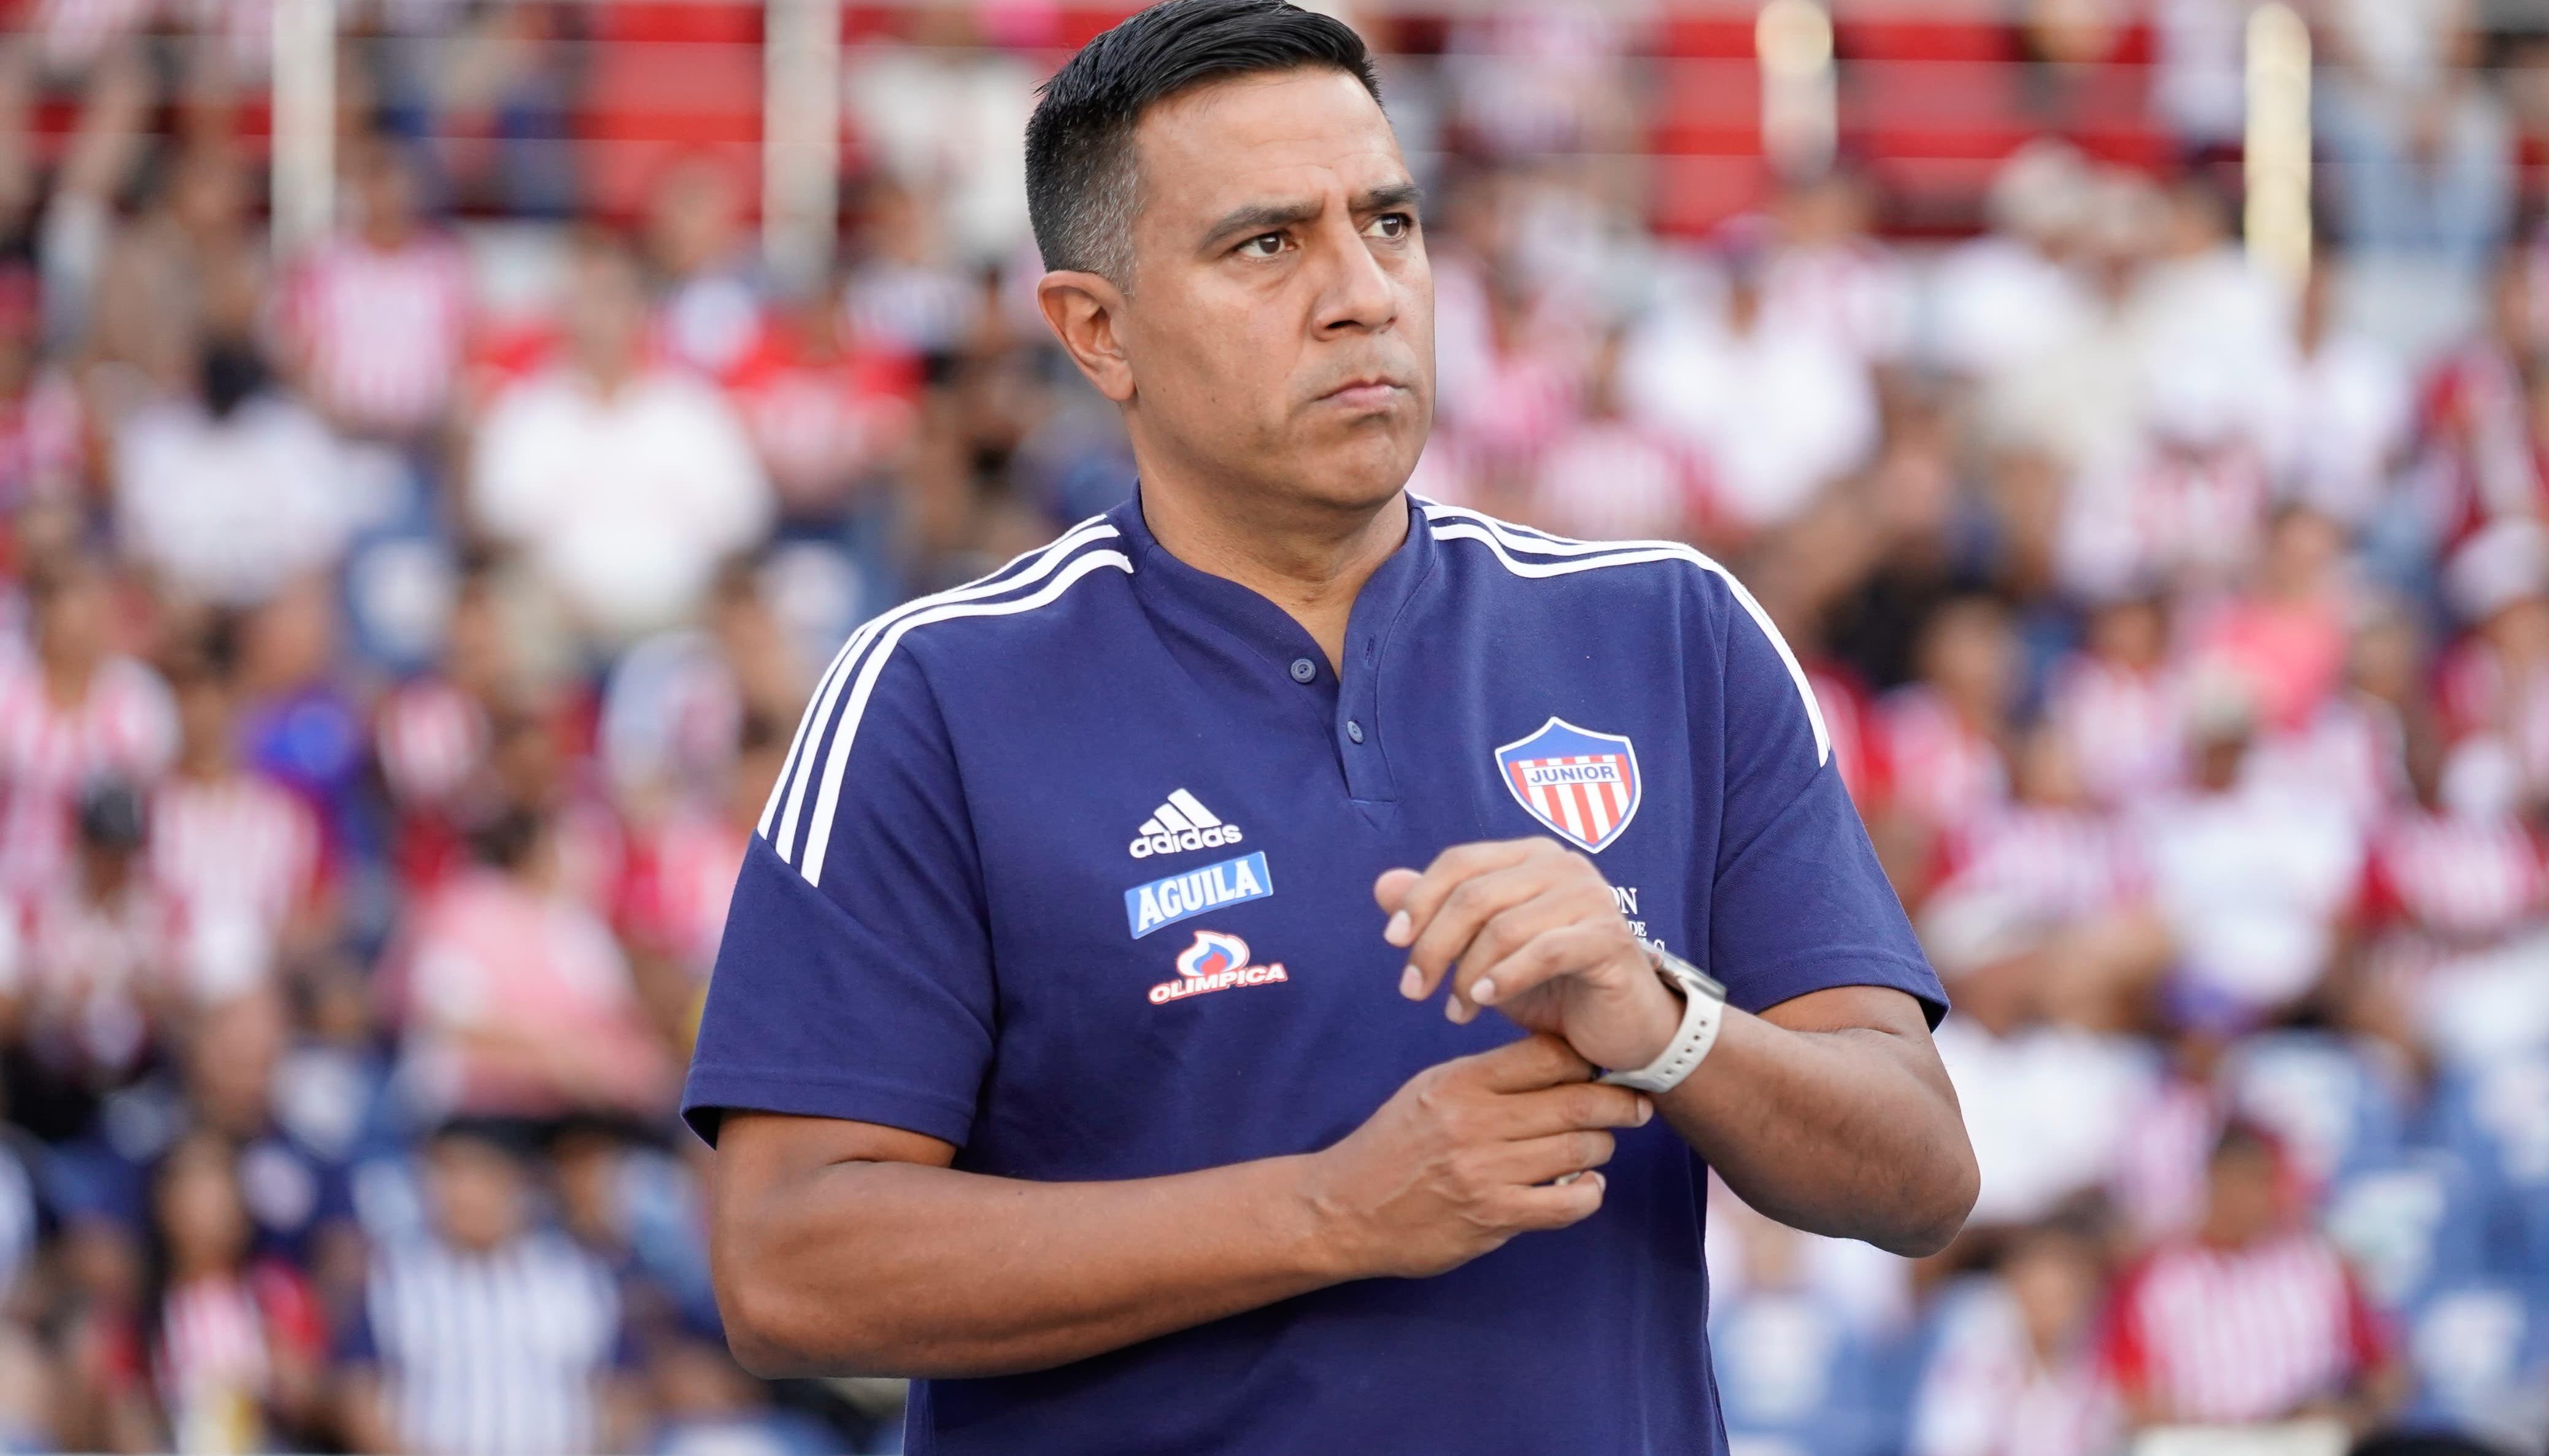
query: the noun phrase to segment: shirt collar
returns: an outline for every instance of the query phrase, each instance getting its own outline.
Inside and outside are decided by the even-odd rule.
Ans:
[[[1107,516],[1119,529],[1135,567],[1134,587],[1153,607],[1207,621],[1244,640],[1281,671],[1305,656],[1327,676],[1328,661],[1304,628],[1284,610],[1249,587],[1198,569],[1177,558],[1155,539],[1144,520],[1138,485],[1134,496]],[[1347,674],[1373,662],[1409,600],[1431,573],[1436,546],[1426,514],[1403,491],[1398,500],[1409,516],[1405,539],[1362,586],[1350,614],[1345,653]]]

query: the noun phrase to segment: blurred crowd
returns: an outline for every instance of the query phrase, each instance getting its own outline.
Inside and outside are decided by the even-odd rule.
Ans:
[[[810,279],[764,266],[748,152],[564,141],[573,87],[614,85],[591,29],[646,4],[348,3],[336,232],[288,255],[269,247],[252,115],[265,83],[257,7],[40,0],[0,44],[0,1448],[784,1452],[893,1449],[891,1383],[756,1383],[723,1354],[701,1240],[702,1149],[669,1116],[726,894],[815,671],[856,620],[980,572],[1128,494],[1131,466],[1110,410],[1072,375],[1033,318],[1016,139],[1056,33],[1039,5],[934,9],[844,53],[850,176],[838,266]],[[2549,1439],[2549,268],[2518,164],[2542,133],[2509,48],[2458,0],[2322,0],[2320,236],[2307,278],[2266,272],[2239,247],[2236,44],[2245,0],[2163,0],[2149,103],[2175,163],[2126,168],[2048,134],[1998,165],[1978,234],[1911,241],[1888,232],[1889,195],[1849,149],[1701,236],[1659,233],[1640,137],[1642,18],[1625,7],[1534,7],[1440,24],[1373,15],[1391,108],[1428,189],[1442,398],[1415,490],[1568,534],[1695,541],[1741,573],[1810,666],[1848,784],[1958,1010],[1938,1035],[1983,1164],[1982,1205],[1954,1249],[1922,1264],[1789,1232],[1719,1195],[1711,1233],[1719,1390],[1744,1456],[2097,1456],[2141,1426],[2319,1417],[2540,1451]],[[2030,65],[2061,65],[2084,6],[2028,6]],[[34,145],[44,107],[68,108],[58,146]]]

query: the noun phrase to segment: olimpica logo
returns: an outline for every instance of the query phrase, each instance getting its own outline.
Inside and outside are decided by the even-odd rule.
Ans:
[[[1138,859],[1205,848],[1217,848],[1240,843],[1244,837],[1239,827],[1222,821],[1184,787],[1175,789],[1141,826],[1129,847],[1130,857]]]

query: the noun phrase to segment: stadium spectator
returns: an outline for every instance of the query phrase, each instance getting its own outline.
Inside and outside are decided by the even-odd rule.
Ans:
[[[653,186],[647,199],[643,240],[658,299],[657,314],[667,354],[673,360],[711,379],[727,382],[760,344],[765,325],[762,278],[741,231],[742,208],[737,179],[714,157],[697,154],[671,164]]]
[[[2502,99],[2476,80],[2477,6],[2470,0],[2350,0],[2330,7],[2327,27],[2341,63],[2329,72],[2320,114],[2339,165],[2333,169],[2341,223],[2350,241],[2368,250],[2426,257],[2452,268],[2476,272],[2507,234],[2512,199],[2512,130]]]
[[[2298,371],[2289,419],[2280,426],[2277,455],[2295,498],[2358,530],[2397,508],[2386,488],[2407,451],[2414,407],[2412,383],[2396,355],[2343,318],[2338,298],[2344,265],[2323,250],[2313,261],[2295,314]]]
[[[728,390],[752,434],[779,500],[780,515],[790,528],[816,534],[834,534],[863,510],[874,513],[894,471],[906,462],[917,426],[922,381],[919,357],[861,334],[833,292],[814,287],[782,302],[756,352],[736,364]]]
[[[1927,621],[1919,651],[1920,680],[1888,694],[1878,707],[1885,754],[1895,790],[1892,809],[1927,839],[1960,835],[2007,800],[2010,780],[2004,749],[2010,740],[2009,717],[2016,693],[2016,646],[2005,609],[1989,598],[1972,596],[1942,604]]]
[[[295,261],[283,302],[287,370],[318,410],[340,432],[410,445],[429,445],[451,407],[471,312],[466,259],[455,241],[425,226],[417,162],[399,142],[384,136],[357,139],[345,165],[353,226]],[[392,338],[399,347],[383,348],[380,340]]]
[[[1998,1269],[1949,1294],[1937,1339],[1922,1375],[1911,1419],[1910,1456],[2095,1456],[2114,1448],[2124,1412],[2099,1358],[2096,1320],[2103,1273],[2095,1240],[2059,1223],[2023,1229],[2002,1254]]]
[[[721,1333],[712,1330],[687,1335],[663,1345],[648,1366],[648,1380],[658,1420],[643,1448],[650,1456],[816,1456],[836,1449],[837,1435],[802,1412],[775,1408],[765,1388],[746,1375],[725,1350]]]
[[[2183,1021],[2228,1031],[2250,1030],[2262,1019],[2290,1008],[2317,984],[2335,945],[2335,921],[2350,903],[2361,867],[2361,834],[2343,802],[2318,787],[2295,785],[2254,770],[2260,712],[2246,684],[2223,675],[2193,687],[2187,723],[2190,767],[2186,788],[2151,809],[2143,820],[2156,906],[2180,952],[2169,989],[2172,1014]]]
[[[87,1132],[101,1100],[142,1071],[168,1007],[180,993],[184,946],[181,929],[146,874],[142,800],[129,785],[101,779],[78,802],[72,867],[32,904],[10,975],[8,1016],[23,1054],[11,1060],[10,1116],[45,1138],[59,1139]]]
[[[58,370],[47,366],[42,347],[41,294],[35,274],[23,266],[0,268],[0,507],[14,511],[35,500],[60,500],[75,490],[85,461],[85,424],[78,392]]]
[[[621,1449],[634,1413],[621,1388],[624,1360],[617,1297],[608,1270],[559,1233],[538,1226],[521,1152],[499,1133],[467,1123],[439,1129],[423,1152],[428,1228],[377,1250],[361,1307],[342,1337],[341,1426],[354,1451],[427,1453],[431,1456],[523,1456],[556,1451]]]
[[[1687,306],[1642,326],[1622,363],[1623,389],[1633,410],[1678,436],[1705,465],[1725,533],[1737,538],[1790,521],[1824,490],[1865,462],[1876,446],[1879,410],[1865,364],[1823,334],[1770,327],[1764,309],[1769,240],[1756,228],[1729,239],[1716,258],[1724,290],[1722,307]]]
[[[226,141],[208,138],[187,145],[166,169],[154,202],[120,229],[107,223],[89,303],[80,311],[92,358],[131,372],[103,386],[124,402],[152,389],[181,395],[190,389],[198,352],[205,339],[252,337],[267,291],[268,263],[251,220],[245,158]],[[61,237],[65,250],[98,248],[99,239]],[[140,115],[121,119],[121,124],[139,132]]]
[[[250,1252],[312,1279],[332,1296],[358,1283],[361,1254],[349,1168],[344,1160],[317,1147],[282,1122],[278,1078],[289,1033],[286,1003],[274,988],[260,985],[194,1009],[176,1023],[169,1064],[112,1095],[93,1136],[57,1149],[54,1198],[59,1213],[93,1222],[137,1240],[146,1240],[153,1217],[150,1188],[155,1168],[190,1138],[212,1138],[228,1150]]]
[[[1602,338],[1588,371],[1580,416],[1554,436],[1539,453],[1531,474],[1527,519],[1561,534],[1592,539],[1694,539],[1707,535],[1708,490],[1699,464],[1683,441],[1627,413],[1620,393],[1621,334],[1616,330]]]
[[[254,1252],[236,1149],[217,1133],[201,1133],[177,1142],[160,1161],[151,1179],[150,1290],[133,1351],[136,1400],[149,1400],[167,1448],[191,1452],[267,1450],[308,1439],[319,1413],[326,1347],[325,1321],[315,1293],[289,1262]]]
[[[115,488],[119,534],[128,553],[158,572],[168,592],[228,608],[265,601],[296,577],[332,568],[356,522],[359,503],[344,458],[316,415],[271,388],[265,364],[252,342],[236,336],[210,339],[200,355],[194,392],[142,407],[126,417],[117,432]]]
[[[2089,162],[2073,145],[2051,138],[2035,138],[2012,154],[1998,167],[1986,203],[1992,228],[1983,235],[1954,244],[1936,264],[1931,291],[1933,352],[1939,363],[1971,379],[1989,381],[2042,357],[2084,320],[2091,304],[2070,259],[2094,204],[2095,183]]]
[[[172,771],[154,792],[149,806],[150,873],[181,915],[195,925],[241,921],[284,956],[320,948],[330,939],[321,827],[305,801],[268,778],[240,766],[236,699],[229,652],[218,647],[204,656],[172,664],[172,682],[179,723],[179,749]]]
[[[2294,1225],[2291,1172],[2268,1135],[2236,1123],[2224,1133],[2212,1155],[2204,1220],[2195,1237],[2162,1245],[2124,1276],[2115,1299],[2105,1355],[2135,1424],[2256,1422],[2313,1414],[2335,1415],[2359,1432],[2380,1423],[2400,1398],[2401,1382],[2389,1335],[2336,1249],[2319,1234]]]
[[[116,650],[112,592],[104,563],[74,551],[34,563],[24,581],[31,626],[17,652],[0,653],[0,879],[10,893],[26,898],[49,892],[67,865],[73,803],[85,785],[112,774],[145,786],[163,773],[175,748],[176,722],[165,684],[146,665]]]
[[[704,600],[718,562],[756,540],[770,523],[770,489],[740,424],[722,399],[705,384],[644,358],[645,306],[636,265],[621,243],[590,236],[578,245],[568,306],[566,353],[561,363],[507,388],[492,405],[479,434],[470,499],[476,520],[494,539],[520,550],[539,579],[563,600],[598,644],[616,646],[688,618]]]
[[[403,958],[402,1016],[411,1070],[427,1105],[445,1113],[543,1119],[581,1111],[644,1115],[663,1112],[673,1091],[672,1068],[642,1017],[626,960],[605,922],[563,887],[556,823],[538,808],[515,807],[500,813],[472,836],[476,866],[453,877],[422,908]]]
[[[1730,1443],[1739,1448],[1848,1450],[1864,1448],[1873,1425],[1871,1350],[1853,1311],[1813,1279],[1805,1261],[1808,1236],[1747,1210],[1739,1218],[1743,1271],[1737,1286],[1711,1301],[1710,1335],[1721,1366],[1721,1395]]]

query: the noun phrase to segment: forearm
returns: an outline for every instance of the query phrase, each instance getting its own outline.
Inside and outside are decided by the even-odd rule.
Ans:
[[[940,1377],[1010,1373],[1055,1366],[1301,1294],[1347,1277],[1299,1190],[1302,1158],[1276,1158],[1153,1179],[1081,1183],[1034,1183],[901,1162],[840,1162],[769,1191],[749,1206],[719,1209],[718,1284],[736,1353],[762,1375],[862,1373]]]
[[[1801,1032],[1729,1007],[1718,1040],[1703,1064],[1672,1091],[1656,1099],[1657,1109],[1747,1204],[1784,1223],[1814,1232],[1857,1238],[1910,1257],[1933,1253],[1951,1239],[1974,1201],[1977,1175],[1954,1097],[1933,1054],[1906,1046],[1896,1033],[1859,1026]]]

